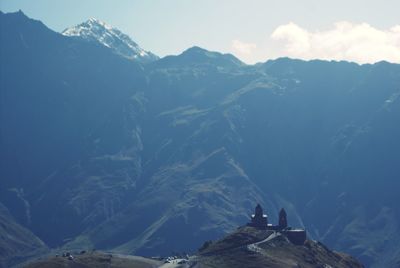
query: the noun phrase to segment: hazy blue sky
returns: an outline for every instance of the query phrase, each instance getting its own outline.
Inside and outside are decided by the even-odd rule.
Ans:
[[[236,0],[199,0],[193,1],[185,0],[144,0],[140,1],[132,0],[98,0],[94,1],[84,0],[0,0],[0,9],[4,12],[21,10],[31,17],[43,21],[47,26],[56,31],[61,31],[65,28],[82,22],[92,17],[97,18],[125,32],[144,48],[162,56],[170,54],[177,54],[194,45],[200,46],[210,50],[233,53],[241,59],[251,63],[281,56],[304,58],[346,59],[361,62],[371,62],[383,59],[400,63],[400,0],[338,0],[334,1],[314,0],[250,0],[244,1]]]

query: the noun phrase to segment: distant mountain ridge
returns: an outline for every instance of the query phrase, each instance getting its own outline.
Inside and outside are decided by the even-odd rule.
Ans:
[[[20,12],[0,15],[1,38],[0,123],[0,201],[8,211],[3,219],[23,235],[29,229],[31,243],[44,242],[44,247],[93,248],[150,256],[171,254],[171,250],[180,251],[194,251],[204,240],[215,240],[246,222],[255,203],[261,203],[275,223],[279,208],[285,207],[293,225],[307,229],[310,238],[321,241],[332,249],[349,253],[371,267],[398,267],[400,263],[400,216],[398,203],[400,144],[400,65],[385,62],[361,65],[345,62],[305,61],[283,58],[256,65],[245,65],[233,56],[194,47],[176,56],[171,56],[146,64],[127,59],[104,45],[58,34]]]
[[[198,67],[213,68],[223,68],[229,70],[237,68],[247,66],[244,63],[231,54],[224,54],[217,52],[209,51],[205,49],[201,48],[197,46],[192,46],[194,47],[189,48],[184,51],[179,55],[167,56],[161,59],[157,64],[158,67],[164,66],[182,68]]]
[[[69,28],[65,29],[62,33],[63,35],[73,37],[78,37],[90,41],[94,41],[112,49],[116,53],[120,55],[129,59],[136,60],[140,62],[145,63],[151,62],[160,58],[152,53],[143,49],[127,35],[123,33],[119,30],[95,18],[91,18],[85,22]]]

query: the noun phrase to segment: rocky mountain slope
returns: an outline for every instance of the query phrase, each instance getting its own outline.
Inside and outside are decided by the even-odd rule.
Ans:
[[[212,52],[196,47],[187,50],[180,55],[167,57],[144,65],[121,56],[105,46],[56,33],[20,12],[0,15],[1,38],[0,121],[0,200],[18,224],[29,230],[49,247],[82,248],[96,248],[146,256],[170,254],[170,250],[181,251],[195,250],[202,241],[220,237],[246,222],[254,204],[260,202],[275,222],[278,209],[285,207],[293,225],[305,227],[311,236],[334,249],[350,253],[371,267],[396,267],[400,252],[400,208],[398,203],[400,144],[400,104],[400,65],[385,62],[363,65],[345,62],[302,61],[283,58],[252,66],[245,65],[231,55]]]
[[[36,236],[30,231],[26,228],[20,225],[12,216],[4,205],[0,203],[0,267],[6,267],[10,265],[15,264],[28,259],[48,252],[48,249],[44,243]]]

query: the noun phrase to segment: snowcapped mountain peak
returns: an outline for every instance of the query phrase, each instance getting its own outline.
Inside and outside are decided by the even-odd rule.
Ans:
[[[89,20],[73,27],[67,28],[61,33],[66,36],[70,36],[77,37],[84,39],[88,41],[94,41],[99,43],[111,49],[116,53],[124,57],[144,63],[154,61],[158,59],[158,57],[152,53],[143,49],[136,43],[127,35],[123,33],[119,30],[111,26],[106,23],[95,18],[90,18]]]
[[[95,18],[91,18],[87,21],[89,22],[96,23],[104,25],[105,25],[107,24]]]
[[[93,25],[97,25],[103,27],[108,30],[113,30],[113,27],[104,22],[99,20],[95,18],[90,18],[87,22],[88,24]]]

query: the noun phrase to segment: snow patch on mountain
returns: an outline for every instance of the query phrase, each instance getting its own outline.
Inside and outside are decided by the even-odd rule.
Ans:
[[[75,26],[66,29],[61,33],[66,36],[79,37],[89,41],[94,41],[99,43],[111,49],[116,53],[124,57],[144,63],[154,61],[160,58],[159,57],[150,52],[143,49],[136,43],[127,35],[123,33],[119,30],[95,18],[91,18],[85,22]]]

